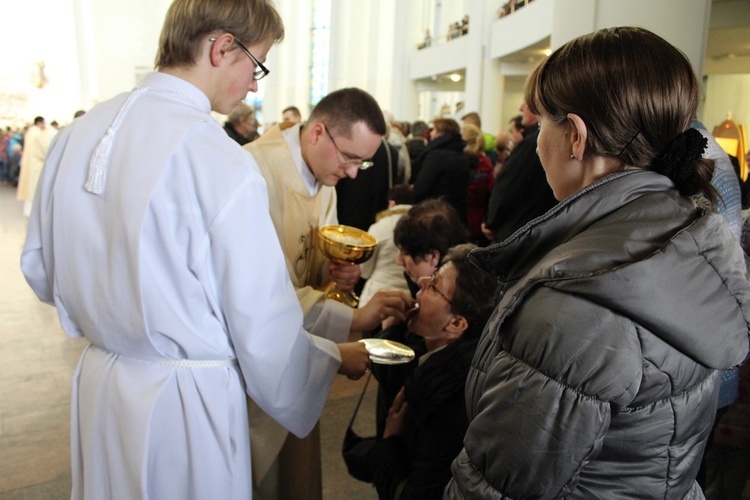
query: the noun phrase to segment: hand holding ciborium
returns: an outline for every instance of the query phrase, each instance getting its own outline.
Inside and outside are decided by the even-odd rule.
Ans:
[[[376,238],[364,231],[354,227],[343,225],[329,225],[319,228],[318,235],[319,247],[323,254],[332,261],[342,264],[356,265],[365,262],[371,258],[377,245]],[[353,292],[344,292],[338,289],[335,282],[331,281],[325,290],[328,298],[336,300],[355,308],[359,302],[359,297]]]

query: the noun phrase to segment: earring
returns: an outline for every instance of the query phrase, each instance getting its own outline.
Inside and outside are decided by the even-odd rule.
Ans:
[[[573,159],[575,159],[575,155],[573,154],[571,154],[570,157],[571,161]]]

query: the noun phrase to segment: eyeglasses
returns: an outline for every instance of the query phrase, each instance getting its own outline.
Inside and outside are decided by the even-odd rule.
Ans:
[[[364,160],[356,158],[350,158],[340,150],[333,137],[330,133],[325,125],[323,124],[324,130],[339,154],[344,160],[343,164],[349,166],[357,166],[359,170],[365,170],[373,166],[374,162],[368,160]]]
[[[262,79],[271,72],[233,35],[234,39],[234,42],[253,62],[256,66],[256,69],[253,73],[253,78],[256,82]],[[218,39],[215,37],[209,38],[209,42],[214,42]]]
[[[425,287],[432,290],[445,300],[452,307],[452,300],[450,299],[442,292],[437,288],[437,281],[439,280],[439,276],[435,273],[430,276],[428,281]],[[426,277],[423,279],[427,279]]]

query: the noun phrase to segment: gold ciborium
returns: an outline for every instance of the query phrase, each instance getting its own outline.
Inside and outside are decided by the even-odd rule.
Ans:
[[[353,265],[362,263],[371,258],[377,245],[377,239],[365,231],[347,225],[330,225],[319,228],[318,241],[320,249],[326,257],[335,262]],[[353,292],[344,292],[338,289],[335,282],[331,281],[325,290],[327,298],[334,299],[355,308],[359,302],[359,297]]]

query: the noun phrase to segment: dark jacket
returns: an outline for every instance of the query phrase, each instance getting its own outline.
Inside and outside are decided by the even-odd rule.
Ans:
[[[539,128],[537,124],[526,128],[523,140],[517,144],[505,162],[492,190],[485,219],[485,226],[494,232],[494,240],[500,242],[507,238],[516,230],[534,218],[543,214],[557,203],[546,179],[546,175],[536,151]]]
[[[393,436],[379,441],[375,448],[375,470],[374,483],[381,499],[414,499],[425,500],[442,498],[443,491],[451,476],[450,465],[462,447],[462,440],[468,424],[466,413],[464,389],[466,377],[477,343],[476,338],[457,341],[432,354],[415,370],[411,379],[405,386],[405,398],[408,405],[407,420],[403,436]]]
[[[356,178],[345,177],[336,184],[337,200],[338,223],[355,227],[367,231],[374,222],[378,213],[388,208],[388,190],[394,185],[398,169],[398,148],[383,140],[372,159],[374,165],[368,169],[359,171]],[[390,176],[388,166],[388,156],[385,147],[390,147],[391,155]]]
[[[419,173],[414,181],[415,199],[417,203],[426,199],[443,198],[457,210],[462,221],[466,221],[466,197],[471,175],[468,157],[462,152],[466,144],[458,133],[446,133],[429,142],[417,161],[415,170]]]
[[[228,136],[240,145],[244,145],[250,142],[248,138],[243,136],[238,132],[236,130],[233,125],[227,122],[223,127]]]
[[[637,170],[612,174],[588,186],[515,233],[511,239],[469,254],[476,264],[495,273],[506,289],[482,336],[467,381],[467,405],[470,422],[462,451],[452,465],[453,479],[447,490],[447,498],[690,498],[700,494],[694,481],[715,412],[719,371],[740,363],[747,354],[750,294],[742,253],[718,214],[696,207],[691,199],[680,196],[669,178],[652,172]]]

